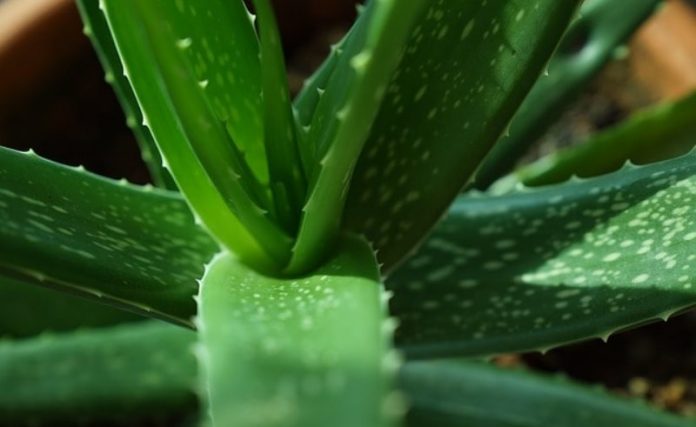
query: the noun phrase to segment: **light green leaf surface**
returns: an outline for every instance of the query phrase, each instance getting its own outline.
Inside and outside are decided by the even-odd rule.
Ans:
[[[243,266],[230,255],[219,255],[210,265],[202,281],[199,305],[200,358],[212,422],[217,426],[273,426],[324,427],[330,419],[333,426],[371,427],[392,425],[392,419],[383,411],[391,387],[387,365],[389,330],[383,331],[384,317],[377,266],[369,246],[357,239],[347,238],[343,242],[337,255],[312,275],[294,280],[282,280],[265,277]]]
[[[297,273],[309,269],[320,260],[325,249],[338,235],[346,195],[352,172],[378,110],[387,85],[406,45],[414,19],[423,9],[426,2],[422,0],[399,2],[392,0],[375,0],[368,3],[350,35],[342,45],[334,69],[319,100],[306,139],[315,153],[312,157],[317,159],[318,165],[308,178],[310,191],[303,212],[302,221],[290,264],[286,270],[290,273]]]
[[[460,197],[445,219],[416,255],[387,281],[387,287],[393,291],[392,315],[401,321],[396,343],[411,357],[455,355],[486,355],[501,352],[540,349],[592,337],[606,337],[618,329],[667,316],[696,303],[696,214],[693,208],[696,198],[696,156],[695,152],[677,159],[641,167],[630,166],[619,172],[588,180],[571,182],[536,190],[525,190],[498,197],[478,195]]]
[[[116,182],[38,158],[33,154],[0,148],[0,268],[22,278],[98,300],[146,315],[160,317],[179,324],[190,325],[190,317],[196,310],[192,297],[198,289],[195,280],[202,275],[204,262],[218,250],[217,245],[199,228],[195,226],[189,210],[178,194]]]
[[[27,340],[0,342],[0,424],[13,427],[34,426],[82,425],[92,421],[96,425],[131,425],[139,419],[162,422],[166,425],[171,425],[196,409],[196,398],[194,394],[196,363],[191,351],[196,333],[154,321],[97,330],[55,335],[45,335]]]
[[[516,171],[512,177],[502,180],[493,191],[499,191],[504,186],[520,181],[529,186],[547,185],[564,181],[572,176],[589,177],[604,174],[620,169],[627,160],[637,164],[644,164],[682,155],[692,149],[696,143],[696,93],[679,100],[659,105],[637,113],[628,120],[608,130],[598,133],[579,145],[554,153]]]
[[[90,38],[106,74],[106,79],[112,86],[126,117],[127,124],[133,132],[140,147],[141,156],[149,171],[153,182],[160,187],[175,190],[176,186],[168,172],[163,166],[162,159],[151,133],[143,124],[143,119],[134,94],[123,72],[123,68],[103,14],[99,8],[99,2],[94,0],[76,0],[84,26],[84,31]]]
[[[263,99],[264,139],[270,176],[270,186],[274,199],[275,216],[289,234],[294,236],[299,225],[300,215],[306,196],[306,179],[300,155],[298,140],[301,132],[297,128],[290,98],[281,40],[272,8],[269,0],[255,0],[261,47],[261,69],[263,84]]]
[[[616,54],[617,50],[642,23],[654,13],[663,2],[662,0],[631,0],[630,7],[624,2],[612,0],[587,0],[582,5],[578,18],[572,25],[547,67],[548,73],[539,79],[516,113],[509,129],[509,134],[500,139],[486,157],[476,174],[474,185],[483,190],[511,169],[514,165],[525,153],[552,125],[592,79]]]
[[[148,125],[183,194],[214,236],[250,263],[263,268],[278,268],[284,264],[289,254],[291,239],[281,230],[264,209],[269,203],[262,183],[254,175],[243,156],[243,151],[232,142],[225,125],[215,112],[216,95],[209,95],[205,81],[196,81],[196,65],[204,68],[216,58],[214,52],[224,53],[205,49],[206,39],[177,38],[177,30],[191,30],[207,23],[212,28],[224,27],[244,34],[243,27],[232,25],[243,19],[250,25],[243,5],[239,2],[211,2],[199,11],[197,5],[166,1],[128,2],[105,0],[106,15],[127,74],[139,101]],[[189,57],[188,50],[197,42],[203,44],[207,55]],[[214,78],[228,78],[229,74],[219,75]],[[218,19],[223,21],[213,23],[208,21]],[[210,16],[207,12],[220,12]]]
[[[451,361],[406,363],[400,377],[400,384],[409,397],[412,407],[405,424],[410,427],[539,427],[543,426],[566,427],[629,427],[691,427],[694,421],[663,413],[648,407],[645,403],[616,397],[599,390],[592,390],[559,378],[552,379],[519,371],[505,370],[479,363],[470,363]]]
[[[366,236],[373,243],[386,270],[390,269],[420,242],[441,216],[464,185],[472,176],[483,157],[503,132],[513,114],[543,69],[576,10],[578,1],[539,0],[532,5],[527,0],[460,1],[427,1],[428,6],[410,26],[406,52],[386,89],[386,96],[362,153],[352,181],[344,218],[349,229]],[[400,13],[403,1],[395,13]]]

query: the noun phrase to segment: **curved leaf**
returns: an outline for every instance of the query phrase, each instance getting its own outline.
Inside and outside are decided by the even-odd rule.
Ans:
[[[696,214],[692,208],[696,197],[696,151],[681,158],[642,167],[629,166],[619,172],[588,180],[571,182],[537,190],[526,190],[503,196],[462,196],[420,252],[387,281],[387,287],[395,292],[391,313],[401,321],[396,341],[412,358],[460,354],[479,355],[544,348],[592,337],[605,337],[619,329],[669,315],[696,303]]]
[[[194,224],[190,211],[178,194],[116,182],[41,159],[31,153],[22,153],[0,147],[0,267],[22,278],[98,300],[149,316],[160,317],[179,324],[190,325],[190,316],[196,311],[192,297],[197,291],[196,279],[202,276],[204,262],[219,249],[208,235]]]
[[[574,175],[582,177],[596,176],[618,170],[628,160],[634,163],[643,164],[663,160],[685,154],[696,145],[696,93],[677,101],[659,105],[637,113],[627,121],[591,137],[582,144],[554,153],[516,171],[511,179],[520,181],[529,186],[547,185],[564,181]],[[500,186],[496,184],[495,192],[506,183]]]

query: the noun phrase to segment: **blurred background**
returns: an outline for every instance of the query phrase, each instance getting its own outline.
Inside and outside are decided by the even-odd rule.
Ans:
[[[138,149],[110,87],[104,81],[104,75],[89,42],[82,34],[82,26],[75,6],[71,0],[0,0],[0,145],[24,150],[31,148],[44,157],[72,165],[83,165],[92,172],[141,184],[149,182],[148,173],[141,161]],[[540,140],[527,156],[528,160],[583,139],[599,130],[610,127],[646,106],[682,97],[696,88],[696,1],[666,0],[666,7],[639,30],[630,42],[586,89],[548,134]],[[603,384],[618,393],[645,397],[657,406],[696,417],[696,341],[692,337],[696,331],[696,315],[688,313],[664,323],[649,325],[611,338],[608,343],[588,342],[545,354],[507,355],[497,358],[498,364],[564,373],[580,381]],[[329,46],[340,38],[355,17],[355,0],[279,0],[275,4],[284,39],[291,87],[295,92],[328,52]]]

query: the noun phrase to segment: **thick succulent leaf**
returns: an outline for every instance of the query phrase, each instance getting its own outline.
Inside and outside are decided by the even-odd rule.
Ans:
[[[119,323],[132,322],[140,320],[139,316],[79,298],[75,296],[38,286],[41,282],[30,281],[27,277],[20,280],[5,274],[0,274],[0,340],[4,338],[19,338],[37,335],[48,331],[55,332],[71,330],[79,328],[111,326]]]
[[[230,255],[219,255],[210,265],[202,281],[199,308],[200,357],[210,413],[215,426],[326,426],[329,419],[334,426],[390,426],[392,421],[382,410],[390,390],[390,378],[384,364],[388,351],[388,340],[383,330],[384,317],[377,264],[369,246],[361,240],[351,238],[344,240],[337,255],[312,275],[294,280],[282,280],[263,276],[242,265]]]
[[[128,77],[144,113],[145,119],[182,192],[212,234],[250,263],[267,268],[283,266],[289,256],[291,240],[276,224],[264,209],[269,204],[265,190],[228,134],[225,123],[215,111],[216,99],[222,92],[211,95],[210,80],[197,81],[197,65],[205,74],[209,63],[224,55],[240,54],[231,62],[241,62],[250,55],[246,50],[223,52],[204,47],[211,43],[194,29],[207,25],[213,28],[226,27],[234,37],[238,28],[240,40],[245,37],[244,25],[235,25],[243,21],[250,25],[244,6],[239,1],[227,2],[218,1],[207,3],[205,7],[169,1],[128,2],[104,0],[106,15]],[[214,73],[213,80],[236,77],[228,71],[224,74]],[[193,31],[192,37],[182,38],[177,31]],[[199,51],[190,51],[196,42],[201,44],[204,55]],[[216,70],[225,66],[217,64]]]
[[[390,77],[400,58],[408,40],[413,21],[428,3],[424,0],[401,2],[393,0],[376,0],[369,3],[338,52],[335,67],[318,102],[305,140],[315,152],[310,156],[318,160],[318,165],[308,177],[310,192],[303,210],[302,221],[290,264],[286,270],[291,273],[301,272],[310,268],[320,260],[328,243],[338,235],[345,198],[352,172],[378,110]]]
[[[532,350],[593,337],[605,337],[618,329],[666,316],[696,303],[696,214],[693,209],[696,198],[696,156],[695,152],[680,158],[642,167],[628,166],[622,171],[589,180],[571,182],[537,190],[526,190],[499,197],[469,195],[458,199],[448,216],[419,252],[387,281],[387,287],[395,292],[391,313],[401,321],[396,342],[412,357],[455,355],[485,355],[498,352]]]
[[[299,133],[293,114],[280,36],[271,5],[269,0],[254,0],[259,23],[259,34],[261,45],[261,53],[263,86],[264,136],[270,176],[270,187],[274,197],[275,215],[288,232],[294,235],[299,224],[299,215],[306,196],[306,181],[298,144]]]
[[[505,187],[520,181],[529,186],[536,186],[562,182],[574,175],[582,177],[596,176],[618,170],[628,160],[637,164],[644,164],[682,155],[692,149],[696,143],[696,93],[678,101],[666,103],[635,114],[631,119],[596,135],[579,145],[554,153],[518,170],[510,177],[500,181],[493,191],[500,191]]]
[[[333,75],[339,64],[347,46],[354,46],[356,37],[360,37],[364,34],[366,25],[370,24],[371,16],[363,16],[366,9],[372,14],[374,7],[366,8],[358,5],[357,9],[358,17],[354,24],[340,41],[332,46],[329,55],[320,66],[304,83],[302,88],[293,102],[293,107],[301,138],[300,149],[301,157],[307,176],[312,177],[321,166],[317,158],[316,141],[309,138],[309,136],[319,103]]]
[[[348,228],[366,236],[376,247],[380,260],[388,270],[415,246],[435,224],[467,181],[471,178],[483,157],[498,138],[548,60],[575,12],[578,1],[540,0],[531,5],[526,0],[462,1],[441,1],[428,2],[429,6],[409,29],[410,39],[404,56],[387,88],[386,97],[363,151],[352,181],[344,218]]]
[[[509,171],[530,146],[542,136],[586,85],[615,54],[617,50],[641,24],[656,11],[663,0],[633,0],[628,8],[624,2],[612,0],[587,0],[582,6],[579,19],[575,21],[561,43],[558,50],[547,67],[548,74],[538,80],[516,114],[509,128],[509,134],[499,140],[485,159],[476,174],[474,185],[481,189],[486,188],[502,175]]]
[[[196,379],[196,363],[190,351],[196,335],[182,329],[154,322],[126,327],[111,328],[0,345],[0,423],[18,426],[34,417],[34,427],[74,422],[78,419],[102,422],[129,417],[128,421],[166,410],[194,418],[196,409],[191,397],[191,385]],[[551,380],[518,372],[503,371],[481,364],[457,362],[408,362],[399,372],[399,382],[412,406],[404,424],[409,427],[428,426],[470,426],[531,427],[540,425],[583,426],[590,424],[628,426],[673,427],[690,425],[691,421],[681,420],[648,409],[640,403],[622,400],[559,380]],[[20,385],[21,395],[8,391],[9,380]],[[133,389],[140,383],[146,383],[144,388]],[[77,364],[81,367],[78,371],[69,368]],[[123,405],[126,398],[130,406]]]
[[[148,169],[154,183],[158,186],[174,190],[176,186],[169,173],[163,166],[161,156],[150,132],[143,124],[143,119],[134,94],[127,80],[124,75],[122,66],[115,46],[111,38],[105,18],[99,7],[99,2],[94,0],[76,0],[84,25],[84,33],[89,36],[98,55],[100,61],[106,72],[106,79],[112,86],[126,116],[127,124],[134,134],[139,145],[142,158]]]
[[[559,378],[551,379],[519,371],[506,370],[479,363],[445,361],[441,362],[419,362],[406,364],[400,377],[402,387],[409,397],[412,407],[407,417],[407,426],[470,427],[532,427],[545,426],[568,427],[585,427],[591,425],[597,427],[629,426],[634,427],[685,427],[693,425],[693,420],[684,419],[649,408],[644,403],[611,396],[604,391],[588,389]]]
[[[196,408],[196,398],[194,393],[196,362],[191,351],[196,333],[154,321],[97,330],[50,335],[14,342],[0,342],[0,424],[10,426],[44,426],[116,423],[120,425],[130,425],[140,419],[164,421],[171,417],[169,425]]]
[[[207,234],[195,225],[187,206],[177,194],[113,181],[41,159],[31,153],[22,153],[0,147],[0,267],[16,276],[75,293],[147,315],[161,317],[174,322],[188,325],[196,307],[192,298],[197,288],[195,279],[202,276],[204,262],[219,249]]]

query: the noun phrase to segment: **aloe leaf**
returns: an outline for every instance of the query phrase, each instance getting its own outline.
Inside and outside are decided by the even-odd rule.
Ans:
[[[409,28],[410,37],[405,54],[386,89],[386,97],[363,150],[352,180],[344,217],[347,228],[367,237],[375,246],[385,270],[389,270],[429,232],[467,181],[471,179],[481,160],[498,138],[545,65],[574,14],[579,1],[540,0],[533,7],[526,1],[497,0],[485,2],[458,1],[428,2],[429,6]]]
[[[696,216],[692,208],[696,195],[696,151],[680,158],[639,167],[629,165],[621,171],[588,180],[579,180],[536,190],[524,190],[497,197],[482,195],[463,196],[455,203],[448,216],[424,245],[419,253],[387,280],[387,287],[395,293],[391,313],[401,321],[396,343],[411,357],[462,355],[487,355],[500,352],[542,349],[592,337],[606,338],[619,329],[668,316],[696,303]]]
[[[522,182],[529,186],[547,185],[564,181],[573,176],[590,177],[608,173],[619,169],[628,160],[639,165],[662,160],[684,154],[696,145],[696,93],[679,100],[659,105],[637,113],[628,120],[608,130],[598,133],[579,145],[553,153],[516,171],[511,178],[507,178],[496,185],[496,192],[511,182]]]
[[[263,185],[253,174],[241,152],[228,135],[225,124],[214,112],[215,101],[196,79],[195,67],[215,59],[213,50],[208,50],[209,55],[192,61],[186,52],[196,42],[203,44],[205,49],[206,39],[177,38],[177,23],[190,24],[194,29],[199,17],[218,10],[222,14],[208,19],[222,18],[214,28],[238,22],[224,18],[247,12],[240,2],[210,3],[210,10],[181,2],[154,1],[150,2],[132,1],[128,3],[104,0],[106,15],[128,77],[140,104],[149,127],[182,192],[211,233],[248,262],[260,268],[278,268],[287,262],[292,241],[277,225],[266,210],[268,203]]]
[[[335,68],[318,103],[306,138],[315,150],[319,165],[308,178],[310,191],[304,208],[300,229],[287,272],[292,273],[301,272],[310,268],[321,258],[327,244],[338,235],[344,203],[352,172],[377,112],[392,72],[397,65],[409,36],[412,22],[427,4],[424,0],[401,2],[393,0],[370,1],[347,41],[338,53],[338,59]]]
[[[190,395],[196,376],[196,363],[190,351],[196,336],[189,331],[152,321],[136,325],[81,332],[0,345],[0,422],[15,425],[34,417],[34,426],[62,424],[80,419],[103,423],[116,417],[132,422],[134,418],[151,417],[159,411],[194,415],[197,408]],[[409,427],[428,426],[487,426],[514,427],[546,425],[552,424],[566,427],[581,426],[596,422],[598,426],[618,425],[666,427],[686,426],[690,422],[649,409],[639,403],[617,398],[557,379],[553,380],[530,374],[497,369],[477,363],[439,362],[407,362],[399,372],[399,382],[411,405],[404,424]],[[123,393],[145,379],[148,394]],[[21,385],[21,394],[9,392],[9,379]],[[59,405],[66,389],[69,394],[69,406]],[[124,409],[124,398],[133,405]],[[79,371],[69,368],[79,363]],[[168,356],[160,361],[160,355],[165,352]],[[155,384],[154,378],[160,378],[161,384]]]
[[[277,217],[289,233],[296,234],[299,221],[299,214],[306,195],[306,182],[298,144],[298,131],[293,113],[288,86],[280,35],[271,5],[268,0],[254,0],[259,23],[259,34],[261,45],[261,54],[263,87],[264,127],[265,132],[264,139],[268,161],[271,181],[270,187],[274,197],[274,205]]]
[[[191,297],[197,290],[195,279],[202,276],[204,262],[219,249],[209,236],[194,224],[190,211],[178,194],[145,187],[138,187],[110,180],[41,159],[31,153],[23,153],[0,147],[0,268],[22,278],[98,300],[149,316],[160,317],[179,324],[190,325],[190,315],[195,312],[195,303]]]
[[[335,426],[391,426],[392,420],[383,413],[383,405],[390,391],[390,382],[385,363],[388,352],[388,340],[383,330],[384,320],[378,269],[370,247],[360,239],[346,238],[341,244],[338,254],[312,275],[294,280],[267,278],[241,264],[228,254],[220,254],[209,266],[202,281],[199,305],[200,358],[210,414],[215,426],[325,426],[329,419]]]
[[[624,3],[611,0],[588,0],[582,6],[579,19],[572,25],[548,66],[548,75],[539,79],[517,112],[510,126],[509,136],[500,139],[487,156],[476,175],[474,186],[483,190],[505,173],[509,171],[530,146],[536,142],[560,116],[568,105],[615,54],[620,45],[626,41],[645,20],[651,16],[663,2],[662,0],[634,0],[628,8]]]
[[[560,378],[549,378],[520,371],[505,370],[480,363],[469,363],[452,361],[407,363],[404,368],[399,381],[410,399],[412,407],[405,424],[411,427],[423,426],[454,427],[535,427],[539,426],[580,427],[591,425],[597,427],[629,426],[634,427],[685,427],[693,425],[693,421],[664,413],[648,407],[642,402],[619,398],[602,391],[589,389]]]
[[[133,132],[139,145],[142,158],[149,171],[154,183],[160,187],[175,190],[176,185],[163,165],[161,156],[150,132],[142,123],[143,119],[134,94],[127,80],[123,74],[123,69],[115,46],[111,38],[105,18],[100,10],[98,1],[90,0],[76,0],[84,25],[84,31],[89,37],[103,67],[106,71],[106,80],[111,84],[125,114],[128,126]]]
[[[91,423],[117,423],[121,425],[131,425],[138,420],[164,421],[171,417],[164,425],[168,425],[196,409],[195,382],[196,361],[191,351],[196,333],[157,322],[141,322],[137,324],[64,334],[43,336],[26,340],[0,342],[0,424],[10,426],[32,426],[81,425]]]
[[[37,335],[48,331],[57,332],[83,328],[101,327],[140,320],[142,317],[89,301],[70,295],[50,289],[40,287],[40,283],[30,281],[26,278],[19,280],[4,274],[0,274],[0,341],[4,338],[21,338]]]

